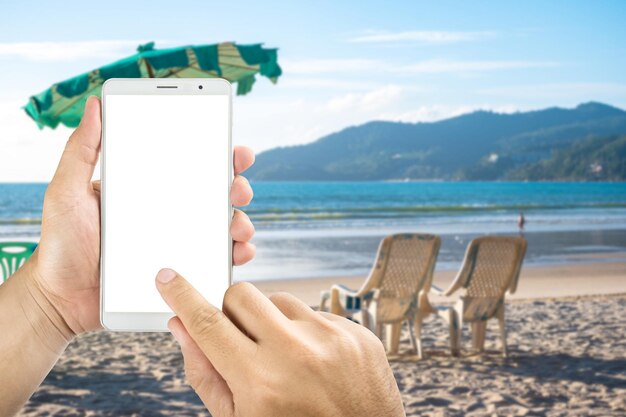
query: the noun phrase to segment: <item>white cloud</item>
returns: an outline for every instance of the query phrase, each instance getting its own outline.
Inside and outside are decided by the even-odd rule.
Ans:
[[[459,73],[480,72],[504,70],[517,69],[544,68],[558,66],[558,63],[546,61],[524,61],[492,60],[459,61],[445,60],[427,60],[416,63],[397,67],[397,71],[411,73]]]
[[[104,40],[102,41],[51,42],[30,42],[0,43],[0,57],[16,57],[30,61],[41,62],[63,61],[93,58],[120,58],[135,53],[137,46],[146,42],[141,40]]]
[[[288,96],[283,96],[276,90],[267,89],[267,95],[257,94],[235,98],[236,111],[233,142],[239,144],[252,146],[257,152],[276,147],[307,143],[350,126],[364,123],[379,118],[379,114],[384,110],[395,111],[402,109],[406,91],[398,85],[387,85],[361,92],[352,92],[348,94],[339,94],[330,90],[321,90],[320,94],[304,96],[296,102]]]
[[[290,74],[285,74],[285,76],[279,80],[281,88],[309,88],[313,89],[326,88],[331,88],[337,90],[349,90],[353,91],[358,90],[365,90],[370,89],[374,86],[373,83],[362,81],[363,82],[349,80],[338,78],[312,77],[290,77]]]
[[[365,93],[351,93],[336,97],[330,99],[327,104],[327,108],[332,111],[337,112],[348,110],[372,110],[382,108],[389,105],[393,101],[398,99],[402,92],[402,88],[396,85],[390,85]]]
[[[374,68],[380,68],[382,64],[380,61],[369,59],[316,59],[294,60],[285,59],[280,61],[280,64],[286,74],[309,74],[330,73],[353,72],[359,72],[361,73],[372,70]]]
[[[61,126],[54,130],[48,128],[41,130],[36,125],[27,115],[21,107],[25,103],[18,101],[2,101],[0,105],[0,145],[4,156],[3,161],[0,165],[0,182],[25,181],[49,181],[52,177],[65,144],[71,130]]]
[[[370,59],[311,59],[309,60],[285,60],[280,63],[286,74],[300,75],[305,74],[330,74],[353,73],[361,75],[371,73],[392,73],[421,74],[454,73],[458,74],[493,71],[556,67],[560,63],[551,61],[503,60],[462,60],[430,59],[402,65]]]
[[[474,106],[464,105],[455,106],[447,105],[425,105],[409,110],[396,113],[385,113],[381,114],[381,119],[393,121],[414,123],[417,122],[431,122],[457,116],[474,110]]]
[[[424,105],[410,110],[393,113],[388,112],[380,114],[380,119],[385,120],[414,123],[417,122],[432,122],[447,119],[480,110],[492,111],[499,113],[513,113],[520,110],[519,106],[511,105],[492,106],[486,105],[450,105],[435,104],[431,105]]]
[[[534,98],[555,99],[570,98],[581,101],[598,100],[609,98],[618,98],[621,102],[626,96],[626,84],[620,83],[584,82],[576,83],[552,83],[513,85],[485,88],[478,90],[479,93],[492,96],[503,96],[513,98],[521,98],[525,99]]]
[[[358,43],[378,43],[401,42],[411,42],[425,44],[444,44],[461,42],[476,41],[495,36],[495,32],[483,31],[464,32],[456,31],[409,31],[393,32],[377,31],[354,37],[348,39],[349,42]]]

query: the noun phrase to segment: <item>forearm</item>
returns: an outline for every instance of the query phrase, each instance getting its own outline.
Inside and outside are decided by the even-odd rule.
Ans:
[[[55,308],[43,294],[32,272],[32,259],[0,286],[0,416],[10,416],[16,414],[43,380],[65,349],[73,335]]]

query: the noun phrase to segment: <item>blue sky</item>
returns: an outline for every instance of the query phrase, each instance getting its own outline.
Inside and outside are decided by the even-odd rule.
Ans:
[[[14,156],[0,166],[0,181],[48,181],[69,131],[65,128],[39,131],[19,109],[31,94],[40,92],[51,84],[133,53],[137,44],[154,39],[159,47],[232,41],[243,43],[264,42],[268,47],[279,47],[279,61],[285,72],[277,85],[259,79],[252,94],[235,99],[234,143],[247,144],[258,151],[272,147],[308,142],[347,126],[377,119],[414,122],[437,120],[478,109],[508,112],[556,106],[570,107],[594,99],[626,109],[626,1],[577,2],[571,1],[374,2],[370,1],[264,2],[158,2],[112,1],[97,3],[67,1],[57,8],[50,2],[20,1],[0,4],[0,63],[3,75],[0,79],[0,150]]]

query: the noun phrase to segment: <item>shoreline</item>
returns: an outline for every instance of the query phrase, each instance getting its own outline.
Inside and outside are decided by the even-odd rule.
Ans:
[[[367,276],[375,258],[381,239],[387,235],[400,232],[434,233],[441,237],[442,243],[437,262],[438,270],[458,270],[466,251],[468,243],[476,237],[485,235],[484,232],[457,231],[452,234],[444,233],[440,230],[430,230],[424,226],[407,228],[344,231],[304,230],[298,234],[281,232],[271,234],[260,232],[251,241],[257,245],[257,253],[255,259],[250,263],[235,269],[235,280],[263,281],[267,280],[333,277]],[[524,235],[528,243],[528,248],[524,262],[525,267],[544,267],[595,262],[626,262],[626,229],[613,229],[603,230],[596,228],[590,230],[568,231],[527,231]],[[518,235],[518,233],[490,229],[490,235]]]
[[[617,295],[626,293],[626,254],[622,254],[625,262],[591,262],[544,266],[523,266],[516,293],[512,295],[507,295],[507,300],[519,301],[524,300],[577,298],[582,297],[594,296]],[[267,295],[283,291],[291,293],[311,306],[319,306],[320,291],[327,290],[334,284],[342,284],[357,290],[365,280],[365,275],[353,276],[329,277],[298,279],[260,280],[250,282]],[[456,276],[457,271],[451,270],[434,271],[433,285],[445,290]],[[436,303],[457,301],[459,292],[450,297],[444,297],[431,293],[429,297],[432,302]]]
[[[618,295],[626,295],[626,252],[591,252],[565,254],[559,263],[550,263],[542,264],[532,263],[523,265],[516,294],[507,294],[507,301],[514,301],[549,299],[567,300],[597,296]],[[313,307],[319,307],[320,291],[329,290],[333,284],[341,284],[358,291],[368,275],[356,271],[352,274],[331,274],[327,276],[295,277],[272,279],[238,279],[238,276],[246,276],[246,270],[255,266],[250,264],[234,268],[233,283],[249,281],[267,295],[279,292],[289,292]],[[441,268],[435,271],[432,284],[443,290],[447,289],[459,270],[450,268],[440,263]],[[434,303],[452,303],[458,299],[458,292],[450,297],[439,296],[433,292],[428,297]],[[0,241],[26,241],[39,242],[39,236],[30,238],[0,238]]]

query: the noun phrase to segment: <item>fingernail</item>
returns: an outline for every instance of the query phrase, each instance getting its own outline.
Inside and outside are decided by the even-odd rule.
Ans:
[[[176,276],[176,272],[170,269],[166,268],[164,268],[159,271],[156,278],[157,280],[158,281],[164,284],[169,282]]]

